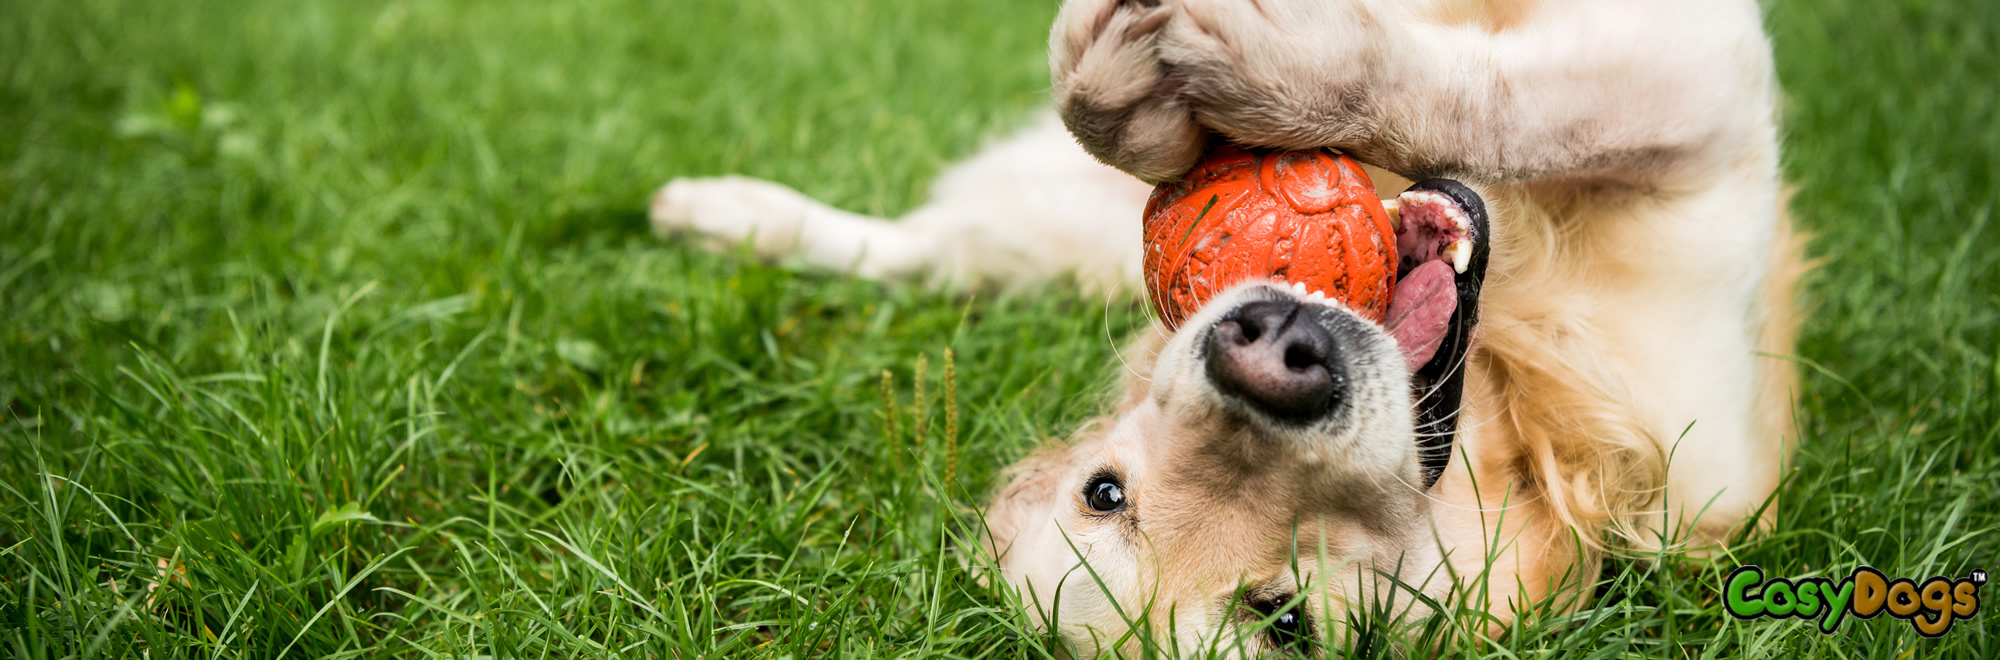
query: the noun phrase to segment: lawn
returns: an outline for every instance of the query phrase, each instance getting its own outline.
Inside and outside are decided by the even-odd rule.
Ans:
[[[645,197],[668,177],[738,172],[780,180],[848,209],[892,215],[915,205],[932,175],[1046,101],[1045,34],[1057,2],[718,0],[534,2],[0,0],[0,546],[0,647],[15,657],[898,656],[1044,657],[1052,650],[1004,590],[980,585],[961,567],[970,517],[1004,464],[1087,419],[1112,367],[1111,343],[1144,320],[1138,305],[1068,292],[944,294],[783,268],[648,235]],[[1446,632],[1416,640],[1459,656],[2000,657],[1994,605],[1934,641],[1887,617],[1824,634],[1798,622],[1738,621],[1723,613],[1718,586],[1738,562],[1786,574],[1843,576],[1858,563],[1914,577],[2000,569],[2000,235],[1992,224],[2000,171],[2000,4],[1980,1],[1787,0],[1767,7],[1786,92],[1787,168],[1820,268],[1806,291],[1800,457],[1779,503],[1777,531],[1718,561],[1610,562],[1594,608],[1570,617],[1536,617],[1497,641]],[[1335,652],[1381,653],[1380,638],[1335,640]]]

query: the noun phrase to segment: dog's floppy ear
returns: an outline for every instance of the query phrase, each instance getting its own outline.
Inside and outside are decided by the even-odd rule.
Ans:
[[[1051,443],[1008,468],[1003,477],[1003,486],[985,513],[985,546],[998,564],[1005,568],[1010,549],[1023,532],[1052,515],[1056,497],[1063,491],[1062,482],[1067,473],[1065,468],[1075,448],[1064,443]]]
[[[1465,270],[1452,278],[1458,300],[1438,349],[1429,361],[1416,370],[1412,377],[1413,392],[1419,397],[1416,406],[1416,427],[1420,457],[1426,489],[1438,480],[1449,463],[1461,408],[1465,368],[1478,319],[1478,303],[1486,272],[1491,246],[1491,224],[1483,198],[1466,185],[1451,179],[1436,178],[1418,182],[1409,190],[1426,190],[1446,195],[1469,216],[1473,249]]]
[[[1010,467],[1003,476],[1004,484],[985,514],[987,548],[1004,567],[1008,549],[1023,531],[1051,515],[1055,500],[1067,492],[1065,480],[1074,455],[1089,451],[1103,441],[1104,435],[1117,419],[1142,403],[1150,393],[1150,379],[1155,363],[1172,336],[1172,332],[1156,322],[1118,349],[1117,377],[1119,382],[1114,409],[1079,430],[1074,443],[1052,442]]]

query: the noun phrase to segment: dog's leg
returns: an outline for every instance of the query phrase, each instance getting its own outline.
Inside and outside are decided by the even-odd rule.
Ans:
[[[1051,40],[1051,72],[1057,110],[1085,150],[1101,160],[1149,182],[1175,179],[1192,167],[1203,149],[1203,132],[1176,91],[1174,81],[1156,55],[1157,31],[1174,9],[1155,0],[1073,0],[1062,7]]]
[[[797,257],[822,268],[851,269],[859,276],[874,279],[931,279],[934,283],[957,285],[997,284],[1017,286],[1072,275],[1092,290],[1119,288],[1132,293],[1139,279],[1141,212],[1150,188],[1084,154],[1054,117],[1045,117],[944,172],[925,205],[894,221],[837,210],[778,183],[741,177],[675,180],[653,197],[652,224],[661,235],[691,233],[726,246],[750,241],[758,254],[767,258]]]
[[[1671,176],[1724,165],[1743,143],[1770,139],[1758,133],[1771,119],[1746,110],[1773,106],[1771,62],[1755,2],[1728,0],[1689,1],[1489,3],[1486,15],[1458,16],[1450,10],[1354,0],[1074,0],[1061,13],[1051,42],[1057,105],[1086,150],[1141,177],[1170,178],[1199,151],[1203,139],[1194,122],[1241,143],[1282,148],[1336,147],[1409,178],[1450,176],[1488,184],[1552,178],[1590,179],[1643,187]]]
[[[750,241],[757,254],[769,258],[796,256],[816,266],[834,269],[852,268],[861,276],[880,279],[906,275],[924,264],[925,245],[922,238],[891,222],[842,211],[816,201],[788,187],[769,181],[735,176],[703,179],[678,179],[667,184],[652,199],[650,214],[656,232],[663,234],[694,233],[723,246]]]

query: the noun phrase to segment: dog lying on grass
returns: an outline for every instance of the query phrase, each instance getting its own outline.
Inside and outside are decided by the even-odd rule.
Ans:
[[[1457,277],[1462,315],[1432,374],[1409,370],[1387,331],[1341,307],[1277,284],[1245,284],[1216,297],[1172,335],[1158,325],[1125,352],[1132,374],[1110,412],[1070,442],[1045,448],[1016,465],[987,512],[990,550],[1039,618],[1087,654],[1125,646],[1258,652],[1292,645],[1360,610],[1424,613],[1436,602],[1485,610],[1502,622],[1547,599],[1574,607],[1608,547],[1714,547],[1762,521],[1789,454],[1790,363],[1795,322],[1791,291],[1804,266],[1783,209],[1773,68],[1757,5],[1746,0],[1414,2],[1392,7],[1356,0],[1070,0],[1060,12],[1050,42],[1056,113],[945,173],[927,204],[895,222],[837,211],[775,183],[739,178],[674,180],[653,199],[655,226],[877,278],[1012,284],[1070,276],[1088,286],[1138,288],[1141,212],[1151,182],[1175,179],[1218,140],[1285,149],[1337,147],[1365,163],[1385,199],[1420,178],[1457,179],[1447,199],[1479,224],[1473,267]],[[1294,383],[1309,371],[1338,377]]]

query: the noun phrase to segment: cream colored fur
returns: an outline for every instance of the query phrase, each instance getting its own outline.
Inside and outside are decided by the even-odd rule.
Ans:
[[[896,222],[845,214],[773,183],[735,178],[672,181],[652,202],[656,228],[734,242],[754,237],[759,252],[874,277],[1007,286],[1074,275],[1089,287],[1137,291],[1143,182],[1176,177],[1213,139],[1284,148],[1337,147],[1368,163],[1384,198],[1425,176],[1457,177],[1485,194],[1493,224],[1492,252],[1454,456],[1445,476],[1428,492],[1409,476],[1407,420],[1326,433],[1350,448],[1388,451],[1353,468],[1298,471],[1299,453],[1238,457],[1254,463],[1218,472],[1213,448],[1251,427],[1214,425],[1221,405],[1181,369],[1196,342],[1145,335],[1124,356],[1144,358],[1119,405],[1072,443],[1048,448],[1016,465],[988,513],[1002,574],[1086,652],[1125,633],[1123,621],[1143,612],[1173,620],[1183,643],[1215,642],[1243,621],[1224,606],[1240,589],[1298,589],[1304,578],[1313,606],[1351,607],[1389,591],[1371,571],[1384,569],[1436,596],[1450,591],[1437,568],[1488,586],[1482,606],[1503,618],[1544,597],[1575,604],[1607,547],[1716,546],[1752,519],[1775,490],[1789,456],[1791,373],[1792,289],[1804,266],[1782,205],[1772,64],[1757,5],[1749,0],[1522,1],[1228,0],[1071,0],[1050,37],[1056,112],[946,173],[928,204]],[[1123,527],[1077,516],[1083,480],[1108,463],[1127,473],[1137,516]],[[1259,484],[1254,503],[1214,496],[1231,479]],[[1408,416],[1408,400],[1386,397],[1376,415]],[[1108,591],[1076,566],[1087,557]],[[1328,498],[1365,507],[1323,507]]]

